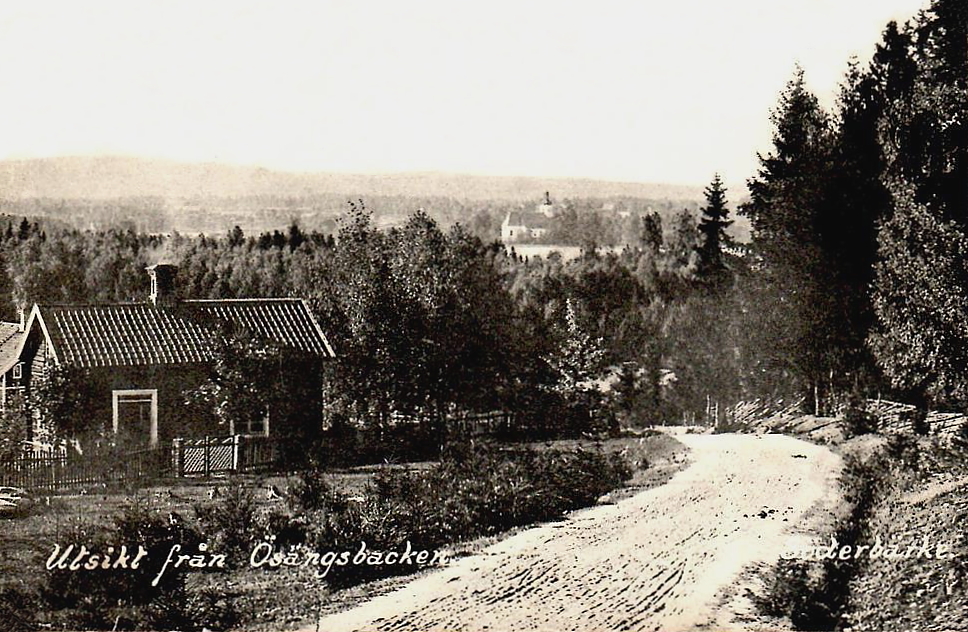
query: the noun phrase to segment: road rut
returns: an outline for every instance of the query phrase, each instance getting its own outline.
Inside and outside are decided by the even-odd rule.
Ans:
[[[476,632],[593,630],[670,632],[700,628],[741,629],[735,599],[724,599],[724,589],[736,586],[742,571],[758,563],[775,561],[794,535],[807,536],[812,524],[835,509],[840,500],[836,482],[841,466],[840,458],[825,448],[781,435],[678,435],[691,449],[691,464],[666,484],[615,503],[575,513],[566,520],[526,530],[490,547],[355,608],[321,618],[318,629],[324,632],[376,631],[387,632],[421,631]]]

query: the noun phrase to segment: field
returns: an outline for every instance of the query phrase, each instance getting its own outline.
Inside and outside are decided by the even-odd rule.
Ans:
[[[508,244],[506,248],[510,251],[512,247],[517,255],[530,258],[537,257],[547,258],[552,253],[557,252],[561,257],[562,261],[568,261],[578,258],[581,254],[582,248],[578,246],[556,245],[526,244]],[[599,254],[616,253],[621,252],[621,248],[611,247],[604,247],[599,249]]]

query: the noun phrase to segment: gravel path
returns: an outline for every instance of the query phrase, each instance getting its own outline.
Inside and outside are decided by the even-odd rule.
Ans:
[[[501,542],[355,608],[322,618],[317,629],[323,632],[376,631],[478,631],[482,632],[596,630],[672,632],[706,627],[718,630],[740,629],[736,599],[725,599],[723,590],[736,585],[742,570],[758,563],[776,561],[794,534],[804,535],[813,523],[836,508],[839,498],[836,481],[842,461],[825,448],[780,435],[678,435],[691,449],[692,464],[666,484],[618,502],[578,512],[561,522],[530,529]]]

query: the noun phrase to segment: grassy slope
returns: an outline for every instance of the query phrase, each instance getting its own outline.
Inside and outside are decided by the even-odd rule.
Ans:
[[[894,478],[894,484],[876,507],[870,520],[871,534],[878,534],[883,542],[906,546],[927,537],[929,543],[947,545],[956,557],[944,560],[916,558],[896,560],[870,559],[851,583],[850,618],[855,631],[911,632],[925,630],[968,630],[968,559],[964,555],[968,529],[968,460],[963,452],[942,447],[927,439],[919,439]]]
[[[805,433],[800,437],[832,446],[845,457],[861,463],[875,463],[877,455],[887,451],[890,444],[908,446],[888,459],[888,467],[878,470],[884,481],[875,498],[871,511],[865,515],[858,544],[873,545],[877,536],[885,546],[896,545],[902,550],[927,538],[932,545],[945,544],[954,554],[953,559],[942,560],[913,557],[907,559],[863,558],[846,585],[834,588],[848,594],[840,626],[853,632],[904,632],[968,630],[968,556],[964,553],[968,538],[968,455],[965,451],[934,439],[906,437],[901,442],[883,435],[865,435],[846,440],[839,423],[831,425],[803,417]],[[821,595],[831,587],[816,586],[820,564],[812,564],[811,587]],[[790,630],[790,620],[753,617],[760,622]],[[773,597],[793,589],[781,580],[773,589]],[[825,543],[834,530],[832,525],[817,541]],[[860,481],[845,480],[848,494]],[[821,427],[819,431],[809,432],[813,426]]]

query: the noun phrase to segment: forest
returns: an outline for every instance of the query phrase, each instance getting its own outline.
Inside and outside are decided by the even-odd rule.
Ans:
[[[699,358],[703,352],[672,341],[691,317],[704,317],[726,274],[717,243],[704,250],[695,248],[705,224],[696,225],[691,213],[683,211],[668,242],[664,241],[661,217],[655,212],[639,222],[638,244],[618,254],[601,255],[591,246],[579,259],[567,262],[556,256],[526,260],[510,253],[498,242],[486,242],[457,225],[445,231],[423,211],[414,212],[402,227],[378,229],[362,201],[350,204],[336,235],[304,231],[295,223],[286,230],[248,236],[237,226],[221,237],[160,236],[119,229],[85,231],[36,222],[10,220],[0,235],[0,249],[5,263],[3,319],[16,320],[16,309],[35,303],[143,301],[149,289],[144,267],[162,259],[179,265],[177,287],[182,298],[301,297],[308,299],[337,352],[328,412],[334,422],[387,423],[395,414],[441,417],[455,411],[514,410],[534,424],[561,417],[551,412],[557,406],[578,410],[588,424],[601,423],[604,403],[598,383],[608,375],[623,380],[619,388],[623,412],[676,415],[707,395],[705,387],[690,386],[706,369],[689,367],[688,352]],[[661,394],[658,381],[663,373],[681,372],[675,394]],[[726,222],[705,230],[717,241]],[[702,323],[688,325],[701,332]]]
[[[335,193],[288,195],[282,193],[226,197],[213,195],[170,198],[155,196],[136,196],[105,198],[3,198],[5,191],[0,187],[0,215],[20,219],[24,217],[82,230],[122,229],[157,234],[182,233],[196,235],[200,233],[218,234],[235,225],[252,234],[280,229],[296,222],[303,230],[331,233],[336,231],[339,218],[346,210],[347,196]],[[668,223],[682,209],[698,212],[698,198],[653,198],[624,195],[590,196],[555,199],[557,213],[554,231],[541,241],[551,244],[579,246],[589,241],[602,246],[622,246],[635,242],[635,216],[657,211]],[[373,222],[383,228],[402,225],[415,209],[422,209],[444,228],[459,223],[470,232],[487,242],[500,239],[501,223],[510,211],[532,211],[538,198],[476,200],[444,195],[397,195],[377,194],[364,197]],[[742,223],[734,228],[734,236],[742,240],[748,240],[748,227]]]
[[[746,192],[729,194],[719,174],[712,178],[698,213],[633,212],[617,235],[581,239],[584,254],[575,260],[520,258],[496,241],[494,220],[504,209],[483,209],[466,224],[440,221],[415,202],[405,221],[381,226],[363,200],[351,201],[330,231],[293,222],[288,229],[247,234],[239,225],[220,235],[162,235],[129,226],[84,230],[54,221],[9,217],[0,238],[4,319],[13,320],[17,307],[35,302],[140,301],[148,294],[144,266],[163,260],[179,265],[178,286],[185,298],[299,296],[309,300],[339,356],[330,373],[330,423],[384,424],[397,415],[429,416],[439,420],[456,411],[510,410],[532,429],[573,432],[601,430],[631,418],[653,421],[707,420],[741,401],[801,402],[808,412],[828,415],[848,403],[884,395],[930,407],[963,408],[968,398],[968,276],[964,264],[968,243],[968,10],[955,0],[937,0],[908,24],[888,23],[871,61],[852,61],[834,107],[828,112],[809,89],[802,70],[796,69],[773,111],[773,140]],[[738,214],[752,226],[750,243],[736,243],[728,229]],[[594,210],[576,203],[571,209],[578,227]],[[621,253],[601,254],[597,245],[624,243]],[[746,200],[731,210],[729,195]]]

